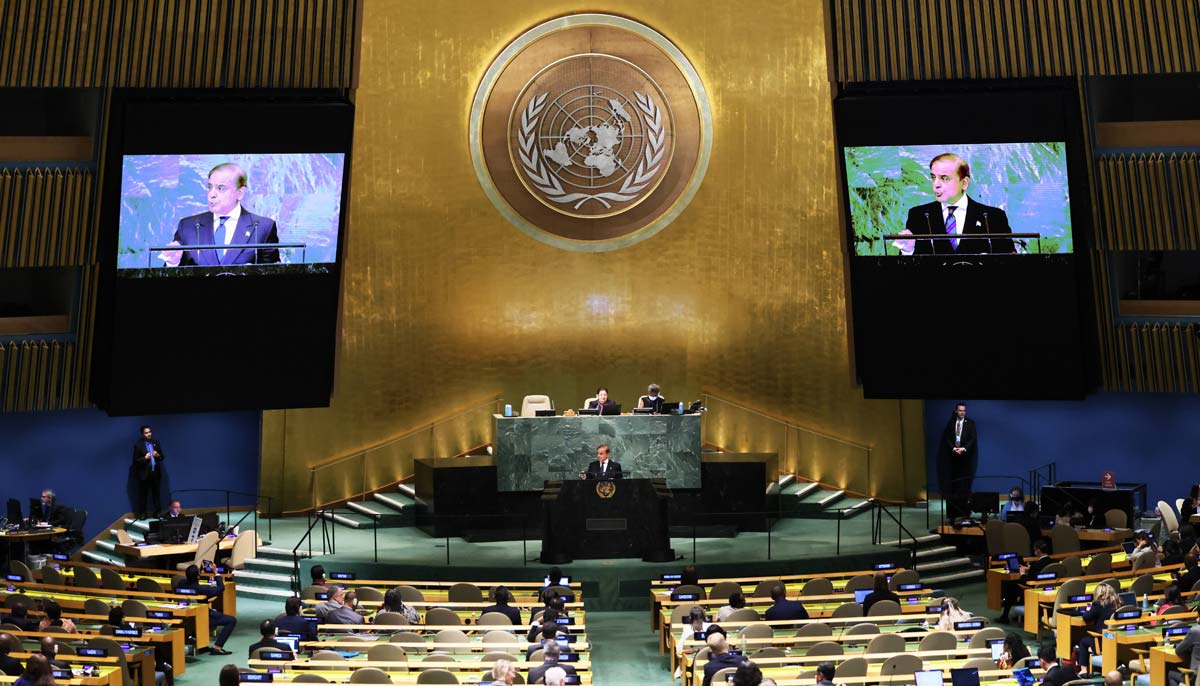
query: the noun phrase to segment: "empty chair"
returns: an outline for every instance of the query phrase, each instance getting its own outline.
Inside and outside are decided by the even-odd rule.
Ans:
[[[517,661],[516,657],[509,653],[501,651],[495,651],[484,654],[480,662],[487,663],[494,663],[498,660],[503,659],[513,662]]]
[[[279,648],[269,647],[261,647],[257,648],[250,653],[250,659],[263,659],[263,653],[274,652],[279,652]]]
[[[381,602],[384,598],[383,592],[376,588],[370,586],[356,587],[355,590],[359,601],[376,602]]]
[[[853,657],[841,662],[836,668],[836,674],[838,679],[853,678],[861,678],[867,676],[868,664],[865,658],[859,657]]]
[[[373,623],[377,625],[408,625],[408,618],[402,613],[384,611],[377,614],[374,619]]]
[[[726,667],[715,672],[712,678],[712,683],[726,683],[736,672],[736,667]]]
[[[1108,528],[1119,529],[1128,527],[1128,516],[1126,512],[1116,508],[1105,511],[1104,515],[1106,524]]]
[[[411,603],[424,602],[424,597],[422,592],[418,589],[410,585],[401,585],[396,587],[400,594],[402,601],[406,603]]]
[[[1041,572],[1044,574],[1054,574],[1056,578],[1064,578],[1064,566],[1059,562],[1055,562],[1046,565]]]
[[[843,636],[847,636],[860,635],[860,636],[875,635],[880,633],[880,629],[878,625],[872,622],[864,622],[853,625],[844,631]]]
[[[448,602],[481,602],[485,599],[482,590],[474,584],[468,583],[455,583],[448,591]]]
[[[23,628],[11,623],[6,622],[4,623],[0,623],[0,631],[23,631]]]
[[[897,676],[910,677],[916,672],[923,670],[923,661],[914,655],[908,654],[897,654],[886,659],[883,663],[880,669],[880,674],[886,677],[889,682]]]
[[[4,603],[4,607],[8,609],[13,609],[19,606],[29,609],[35,602],[23,594],[15,593],[6,597]]]
[[[740,584],[733,581],[722,581],[715,584],[709,593],[709,597],[716,599],[728,599],[733,593],[742,591]]]
[[[457,684],[459,683],[454,673],[444,669],[429,669],[421,672],[417,680],[416,684]]]
[[[136,545],[136,542],[127,530],[123,528],[118,529],[111,529],[109,532],[116,536],[119,545],[131,546]]]
[[[832,626],[821,622],[814,622],[806,624],[800,626],[795,635],[801,637],[832,636]]]
[[[328,593],[328,589],[326,587],[317,585],[309,585],[302,589],[299,596],[304,600],[313,600],[317,599],[317,595]]]
[[[980,670],[992,670],[996,669],[996,663],[989,658],[983,657],[978,658],[973,658],[966,661],[962,664],[962,668],[974,668]]]
[[[121,604],[122,610],[126,617],[144,618],[147,617],[147,608],[145,604],[138,600],[134,599],[128,599]]]
[[[511,643],[515,641],[513,634],[507,631],[501,630],[490,630],[484,634],[482,639],[483,643]]]
[[[320,650],[312,654],[311,661],[343,661],[347,658],[337,652],[329,650]]]
[[[1110,553],[1100,553],[1092,556],[1084,570],[1084,575],[1089,575],[1107,574],[1112,572],[1112,557]]]
[[[33,582],[37,580],[32,570],[23,562],[19,560],[11,560],[9,563],[9,573],[21,575],[25,581]]]
[[[674,588],[671,594],[671,600],[678,600],[680,595],[692,595],[694,600],[702,600],[706,599],[706,595],[704,589],[697,585],[686,584],[678,586]]]
[[[902,570],[893,574],[889,582],[889,589],[894,592],[899,591],[901,586],[918,583],[920,582],[920,575],[914,570]]]
[[[1119,596],[1122,592],[1120,584],[1115,578],[1108,578],[1097,583],[1093,588],[1093,593],[1095,592],[1095,588],[1101,585],[1107,585],[1111,587],[1115,593]]]
[[[504,614],[499,612],[488,612],[481,615],[477,623],[486,626],[512,626],[512,622],[511,618]]]
[[[754,590],[751,594],[751,597],[770,597],[771,591],[776,585],[781,585],[783,582],[777,579],[767,579],[759,582]]]
[[[1080,543],[1078,534],[1074,528],[1066,524],[1056,524],[1051,529],[1050,536],[1053,550],[1055,554],[1071,553],[1080,551]]]
[[[86,599],[84,605],[84,614],[91,615],[107,618],[111,607],[104,601],[97,598]]]
[[[378,643],[371,646],[367,652],[368,661],[407,662],[407,655],[405,651],[402,647],[388,643]],[[387,671],[407,671],[407,667],[403,666],[392,666],[387,668]]]
[[[449,643],[466,643],[470,640],[464,631],[456,629],[444,629],[436,633],[434,640],[435,649],[438,644]]]
[[[1143,574],[1134,580],[1129,590],[1137,597],[1153,592],[1155,581],[1153,574]]]
[[[820,577],[809,580],[803,587],[801,591],[801,596],[826,595],[832,595],[834,592],[834,587],[832,581],[827,578]]]
[[[530,654],[528,661],[530,662],[537,663],[544,661],[544,653],[543,649],[539,648]]]
[[[45,584],[54,585],[65,585],[65,580],[60,571],[49,566],[47,566],[42,568],[41,573],[42,582]]]
[[[786,657],[787,653],[782,649],[777,647],[769,646],[754,651],[749,657],[753,660],[757,660],[765,658],[779,658]]]
[[[1083,575],[1082,559],[1078,556],[1074,556],[1063,559],[1060,564],[1063,566],[1063,576],[1067,578],[1078,577]]]
[[[453,611],[446,608],[435,607],[428,610],[425,617],[425,624],[432,626],[449,626],[462,624],[459,616]]]
[[[903,653],[906,649],[906,643],[904,637],[896,633],[882,633],[873,637],[868,644],[865,653],[872,654]],[[869,660],[875,662],[882,662],[884,658],[876,658],[874,657]]]
[[[163,593],[164,589],[157,579],[147,577],[139,577],[136,581],[136,587],[138,591],[154,593]]]
[[[865,590],[872,589],[874,585],[874,574],[864,574],[852,578],[848,581],[843,591],[849,593],[858,590]]]
[[[1007,551],[1015,552],[1022,557],[1029,557],[1031,554],[1031,544],[1029,532],[1022,524],[1015,522],[1009,522],[1004,524],[1003,533],[1004,546]]]
[[[553,406],[550,398],[546,395],[525,395],[522,401],[520,415],[522,417],[535,417],[537,410],[552,410]]]
[[[80,565],[73,565],[69,567],[73,573],[73,583],[76,587],[85,588],[100,588],[99,580],[95,573],[88,567]]]
[[[225,566],[230,569],[239,570],[244,569],[247,560],[256,557],[258,538],[255,530],[246,530],[240,532],[235,539],[230,557],[224,560]],[[217,555],[216,544],[211,555]],[[207,560],[216,558],[203,558]]]
[[[883,599],[875,602],[866,616],[892,616],[899,615],[901,611],[899,603],[889,599]]]
[[[390,676],[381,669],[373,667],[365,667],[354,670],[349,680],[349,683],[388,684],[392,683]]]
[[[126,590],[125,582],[119,574],[113,570],[106,568],[101,568],[100,572],[102,589],[115,590],[121,591]]]
[[[410,631],[402,631],[392,634],[389,639],[389,642],[394,643],[403,643],[420,644],[425,643],[425,639],[418,633]],[[414,650],[410,648],[409,650]]]
[[[854,602],[847,602],[837,607],[830,616],[833,618],[838,618],[863,617],[862,605]]]
[[[133,686],[129,668],[124,651],[119,644],[110,638],[100,636],[87,638],[86,645],[92,648],[97,648],[106,650],[108,656],[116,656],[122,680],[123,686]]]
[[[434,652],[421,660],[421,662],[456,662],[456,659],[450,655],[443,652]]]
[[[1153,554],[1143,554],[1136,558],[1131,565],[1131,570],[1136,572],[1145,569],[1152,568],[1158,566],[1158,562],[1157,555]]]
[[[967,646],[971,649],[983,649],[988,647],[990,641],[1005,638],[1005,632],[1002,628],[996,627],[986,627],[973,634]],[[994,669],[994,666],[988,669]]]
[[[752,608],[741,608],[734,611],[728,615],[725,621],[730,622],[754,621],[759,619],[759,615],[756,609]]]
[[[774,630],[770,625],[762,624],[752,624],[743,628],[738,634],[744,639],[759,638],[772,638],[774,635]]]
[[[832,641],[824,641],[813,644],[805,653],[808,657],[832,656],[840,656],[844,654],[844,648],[840,643]]]
[[[292,683],[329,683],[326,679],[318,674],[310,672],[300,672],[292,679]]]
[[[1006,552],[1014,552],[1005,549],[1005,542],[1003,536],[1003,530],[1005,522],[999,519],[989,519],[984,528],[985,538],[988,555],[993,557]]]
[[[78,654],[75,648],[71,643],[61,642],[57,644],[58,654],[63,655],[69,655],[74,656]]]
[[[180,562],[175,566],[179,570],[185,570],[193,564],[199,566],[206,560],[211,561],[215,560],[220,537],[216,531],[210,531],[200,538],[197,544],[197,550],[191,561]]]
[[[958,640],[956,636],[952,632],[946,631],[933,631],[920,640],[919,651],[936,650],[952,650],[956,648]]]

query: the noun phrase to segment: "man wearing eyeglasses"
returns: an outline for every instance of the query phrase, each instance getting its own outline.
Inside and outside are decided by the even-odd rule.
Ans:
[[[274,219],[251,213],[242,206],[241,202],[247,190],[247,174],[238,164],[222,163],[210,170],[207,179],[207,192],[208,212],[185,217],[179,223],[170,246],[207,245],[228,247],[222,248],[191,250],[168,250],[158,254],[167,266],[216,266],[277,263],[281,260],[277,249],[248,249],[240,247],[249,244],[279,243]]]

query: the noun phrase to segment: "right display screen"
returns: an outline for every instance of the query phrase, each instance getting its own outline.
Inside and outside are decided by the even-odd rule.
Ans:
[[[892,255],[1060,254],[1073,252],[1066,141],[1015,143],[976,143],[845,147],[843,152],[854,253],[861,256]]]

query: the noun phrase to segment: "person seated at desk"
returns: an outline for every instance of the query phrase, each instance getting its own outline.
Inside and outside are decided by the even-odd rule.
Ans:
[[[609,459],[610,455],[609,445],[603,444],[597,447],[597,459],[591,462],[585,472],[581,474],[581,478],[588,480],[622,479],[623,475],[620,463]]]
[[[1033,551],[1035,559],[1029,561],[1027,565],[1020,568],[1021,577],[1019,581],[1005,581],[1001,583],[1002,605],[1002,614],[995,620],[1000,623],[1009,623],[1011,607],[1021,604],[1023,592],[1020,584],[1027,584],[1035,580],[1045,567],[1054,562],[1049,556],[1049,543],[1043,538],[1037,538],[1033,544]]]
[[[602,386],[596,390],[596,398],[588,401],[586,409],[598,409],[603,412],[603,408],[615,406],[615,402],[608,397],[608,389]]]
[[[415,625],[420,623],[420,619],[416,610],[403,602],[402,594],[399,587],[392,587],[385,592],[383,600],[378,612],[390,612],[400,614],[404,616],[410,625]]]
[[[744,656],[730,653],[725,635],[716,633],[707,636],[706,642],[710,650],[709,662],[704,667],[704,673],[703,686],[711,686],[714,674],[719,671],[728,667],[737,667],[747,660]]]
[[[999,669],[1013,669],[1014,664],[1023,659],[1032,657],[1028,649],[1020,635],[1014,632],[1010,632],[1005,636],[1004,643],[1004,647],[998,660],[997,665]]]
[[[1176,655],[1183,660],[1193,672],[1200,671],[1200,624],[1192,627],[1175,648]],[[1171,669],[1167,675],[1168,686],[1179,686],[1186,682],[1183,672],[1177,669]]]
[[[11,624],[18,627],[22,631],[34,631],[38,623],[37,619],[29,616],[27,607],[24,604],[18,603],[9,609],[9,614],[0,618],[0,623],[4,623]]]
[[[650,408],[657,412],[661,411],[661,407],[666,401],[665,397],[660,394],[660,388],[658,384],[652,383],[648,386],[648,394],[640,397],[637,406],[640,409]]]
[[[734,591],[729,595],[727,604],[719,609],[716,617],[716,621],[721,622],[725,621],[729,615],[737,610],[742,609],[746,606],[744,594],[740,591]]]
[[[349,602],[344,588],[337,586],[333,586],[330,591],[329,598],[317,606],[315,612],[321,623],[336,624],[361,624],[365,622],[363,616],[357,613]]]
[[[32,654],[28,661],[25,669],[14,683],[15,686],[52,686],[55,682],[51,671],[52,664],[44,655]]]
[[[170,501],[169,507],[161,519],[169,520],[180,519],[184,517],[182,511],[181,500],[175,499]]]
[[[0,633],[0,672],[10,676],[19,676],[23,673],[24,669],[20,662],[16,659],[11,657],[10,654],[15,643],[14,637],[6,633]]]
[[[515,681],[518,672],[516,667],[511,660],[502,658],[494,662],[490,674],[491,680],[480,681],[480,686],[511,686]],[[527,683],[534,683],[530,679]]]
[[[46,657],[52,667],[56,669],[70,670],[70,666],[67,662],[57,659],[59,649],[57,641],[53,637],[45,636],[39,640],[39,650],[40,654]]]
[[[192,564],[185,571],[185,581],[177,585],[177,589],[190,589],[210,602],[215,598],[220,598],[224,591],[224,580],[222,575],[214,575],[215,585],[201,584],[199,566]],[[234,632],[237,622],[235,617],[222,613],[210,605],[209,614],[210,625],[222,628],[210,652],[217,655],[229,655],[233,653],[224,649],[225,644]]]
[[[49,524],[50,526],[67,528],[70,522],[67,508],[57,503],[56,495],[54,491],[50,489],[44,489],[41,494],[41,513],[42,519],[40,523]]]
[[[260,625],[260,641],[250,645],[248,651],[248,656],[252,657],[255,650],[262,648],[281,651],[291,654],[292,652],[289,646],[276,640],[276,624],[270,620],[264,620]]]
[[[512,600],[512,596],[509,590],[503,586],[497,586],[493,592],[494,605],[483,608],[481,616],[490,612],[494,612],[507,616],[510,620],[513,626],[519,626],[521,623],[521,614],[519,609],[508,605]]]
[[[1131,568],[1135,570],[1150,567],[1158,566],[1158,559],[1159,553],[1158,548],[1154,543],[1150,541],[1148,532],[1143,529],[1135,533],[1135,545],[1134,549],[1128,556]],[[1143,562],[1139,565],[1138,561],[1143,558],[1154,557],[1153,561]]]
[[[539,680],[544,678],[548,670],[557,667],[562,669],[567,674],[576,674],[574,666],[564,663],[560,664],[559,660],[562,653],[562,650],[558,643],[553,641],[546,644],[543,648],[543,657],[544,661],[543,665],[531,668],[528,675],[527,683],[536,684]]]
[[[1200,505],[1200,484],[1193,484],[1190,489],[1188,495],[1181,504],[1180,509],[1180,523],[1181,527],[1189,522],[1191,516],[1196,514]]]
[[[1039,649],[1038,656],[1041,666],[1046,671],[1042,682],[1044,686],[1061,686],[1079,678],[1079,672],[1074,668],[1059,664],[1059,660],[1053,641],[1045,644]]]
[[[545,647],[549,643],[554,643],[560,634],[566,635],[556,624],[546,623],[542,624],[540,639],[538,643],[532,644],[527,648],[525,656],[527,661],[531,659],[534,652]]]
[[[770,594],[774,604],[764,612],[764,619],[772,621],[783,620],[809,620],[809,614],[801,601],[786,599],[786,587],[782,584],[778,584],[772,587]]]
[[[286,599],[285,604],[285,616],[275,619],[275,627],[279,632],[300,635],[302,641],[317,641],[317,634],[311,623],[301,615],[302,602],[299,597],[293,596]]]
[[[1008,501],[1001,507],[1000,520],[1007,520],[1009,513],[1025,513],[1026,505],[1022,489],[1018,485],[1010,489]]]
[[[936,627],[937,630],[948,631],[954,631],[954,624],[972,619],[972,615],[968,612],[962,609],[958,600],[953,597],[944,597],[942,604],[942,609]]]
[[[313,566],[310,570],[311,583],[310,585],[323,587],[328,589],[330,586],[329,582],[325,579],[325,570],[323,566],[318,564]]]
[[[62,610],[60,605],[51,599],[45,604],[44,608],[45,616],[38,625],[38,631],[49,631],[65,633],[77,633],[77,628],[71,619],[62,617]]]
[[[1178,576],[1177,584],[1183,593],[1192,590],[1195,585],[1200,582],[1200,562],[1195,551],[1189,551],[1184,555],[1183,564],[1183,569],[1177,572]]]
[[[1093,593],[1093,600],[1081,617],[1088,630],[1078,641],[1078,664],[1084,669],[1091,671],[1091,657],[1097,650],[1096,640],[1090,632],[1099,633],[1103,631],[1107,622],[1117,610],[1118,604],[1117,592],[1107,584],[1098,584]]]
[[[864,616],[868,614],[871,607],[876,603],[883,600],[892,600],[898,604],[902,603],[900,597],[895,593],[890,590],[886,574],[882,572],[876,572],[873,581],[873,591],[864,598],[862,608]]]

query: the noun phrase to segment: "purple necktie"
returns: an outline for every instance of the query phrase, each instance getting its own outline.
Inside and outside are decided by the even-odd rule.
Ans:
[[[957,206],[947,206],[948,213],[945,228],[947,234],[951,235],[955,235],[957,226],[954,214]],[[951,250],[956,252],[959,242],[959,238],[950,238]]]

